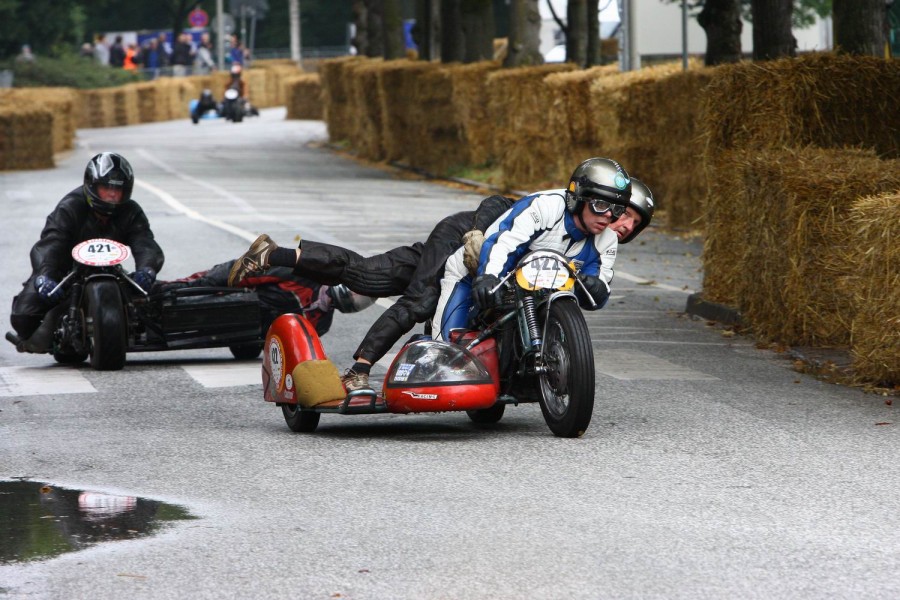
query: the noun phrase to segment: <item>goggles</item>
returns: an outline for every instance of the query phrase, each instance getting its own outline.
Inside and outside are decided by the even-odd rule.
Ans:
[[[594,214],[601,215],[610,212],[613,218],[616,219],[622,216],[626,211],[626,205],[616,204],[605,200],[594,198],[584,197],[584,200],[588,205],[590,209]]]

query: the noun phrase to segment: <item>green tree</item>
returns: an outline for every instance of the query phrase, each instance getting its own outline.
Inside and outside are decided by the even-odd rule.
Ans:
[[[89,3],[72,0],[0,0],[0,57],[10,57],[19,53],[23,44],[28,44],[37,55],[57,55],[74,52],[82,40],[78,36],[79,25],[85,21],[83,5]]]

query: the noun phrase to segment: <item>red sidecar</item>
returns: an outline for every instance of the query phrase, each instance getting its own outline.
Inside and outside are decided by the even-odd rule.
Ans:
[[[484,340],[470,351],[457,344],[427,340],[410,342],[401,349],[389,368],[381,389],[373,393],[365,391],[345,393],[337,368],[328,360],[314,327],[301,315],[287,314],[279,317],[273,322],[266,336],[262,374],[265,400],[281,407],[287,424],[295,432],[314,432],[322,413],[352,414],[463,411],[479,411],[494,406],[499,396],[499,380],[497,350],[493,339]]]

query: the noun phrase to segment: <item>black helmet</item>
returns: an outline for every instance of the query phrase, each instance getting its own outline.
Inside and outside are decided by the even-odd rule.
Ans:
[[[655,206],[652,193],[648,186],[638,179],[632,178],[632,194],[630,198],[628,206],[638,212],[641,217],[641,222],[632,230],[630,234],[618,243],[627,243],[639,234],[650,222],[652,218]]]
[[[374,304],[375,298],[358,294],[352,291],[342,284],[329,287],[328,293],[331,298],[334,308],[343,313],[353,313],[358,312]]]
[[[98,191],[98,185],[122,188],[122,201],[130,199],[134,182],[134,176],[132,168],[128,161],[117,153],[105,152],[96,155],[90,160],[85,170],[83,187],[88,204],[99,213],[107,216],[112,215],[118,205],[101,200]]]
[[[568,211],[573,214],[580,214],[584,202],[588,199],[603,200],[621,206],[626,206],[631,195],[631,179],[622,166],[615,161],[607,158],[590,158],[581,163],[574,171],[570,179],[566,194],[566,203]]]
[[[202,90],[201,94],[201,98],[210,100],[213,98],[212,91],[208,88]]]

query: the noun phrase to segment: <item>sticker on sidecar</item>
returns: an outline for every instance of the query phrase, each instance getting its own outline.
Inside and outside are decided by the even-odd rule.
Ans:
[[[407,381],[411,373],[415,367],[415,364],[409,363],[401,363],[397,368],[394,378],[395,381]]]
[[[266,350],[266,361],[269,365],[272,378],[276,383],[276,392],[281,393],[284,389],[284,352],[282,343],[280,339],[276,334],[269,337]]]
[[[82,242],[74,247],[72,251],[72,255],[73,259],[82,264],[90,266],[112,266],[120,263],[126,260],[130,255],[130,248],[126,245],[110,239],[97,238]]]
[[[418,393],[410,391],[404,391],[401,393],[409,395],[412,399],[429,400],[435,400],[439,398],[438,394],[426,394]]]

